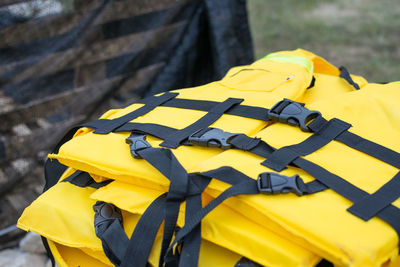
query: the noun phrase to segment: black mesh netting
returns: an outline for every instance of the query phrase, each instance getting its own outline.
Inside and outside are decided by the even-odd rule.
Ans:
[[[41,187],[29,179],[42,175],[39,168],[46,152],[63,131],[72,125],[95,117],[110,108],[123,106],[145,95],[202,84],[221,78],[231,66],[250,63],[253,59],[252,44],[248,26],[245,0],[44,0],[1,0],[0,5],[0,202],[0,229],[15,220],[22,209],[40,192]]]

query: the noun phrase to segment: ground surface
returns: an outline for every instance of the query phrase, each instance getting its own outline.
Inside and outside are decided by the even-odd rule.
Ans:
[[[386,82],[400,80],[400,5],[398,0],[355,0],[351,1],[343,0],[309,0],[305,1],[291,0],[248,0],[249,17],[257,59],[273,51],[303,48],[311,51],[325,58],[337,66],[346,66],[350,72],[364,76],[369,82]]]

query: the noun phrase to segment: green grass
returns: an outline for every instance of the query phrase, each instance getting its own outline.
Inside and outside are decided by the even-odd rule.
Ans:
[[[74,1],[72,0],[58,0],[61,4],[63,8],[64,13],[65,12],[69,11],[73,11],[74,5]]]
[[[346,66],[350,72],[364,76],[369,82],[388,82],[400,79],[400,6],[397,0],[355,0],[351,1],[341,0],[248,0],[249,20],[254,42],[256,58],[260,58],[269,53],[275,51],[302,48],[309,50],[325,58],[337,66]]]

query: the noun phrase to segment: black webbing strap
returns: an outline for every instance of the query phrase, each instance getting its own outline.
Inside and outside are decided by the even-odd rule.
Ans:
[[[190,192],[189,187],[190,182],[186,171],[178,161],[171,151],[167,149],[147,147],[149,148],[136,151],[137,154],[148,162],[170,180],[170,186],[165,205],[164,224],[163,238],[162,243],[159,264],[159,266],[163,266],[166,252],[170,244],[175,231],[181,203],[186,199]],[[187,248],[186,245],[182,247],[182,252],[189,251],[191,252],[188,254],[197,255],[194,259],[187,256],[183,257],[182,261],[187,263],[195,261],[198,256],[200,245],[201,236],[199,234],[200,229],[199,229],[191,234],[192,237],[188,239],[189,246]],[[187,212],[191,213],[190,209],[201,207],[201,198],[199,204],[197,198],[193,198],[186,204],[190,206]],[[172,266],[175,262],[171,262],[171,259],[177,260],[173,255],[169,255],[167,258],[166,266]],[[202,191],[196,193],[200,195]]]
[[[247,136],[243,134],[241,134],[232,138],[229,142],[232,147],[233,148],[249,152],[262,157],[265,158],[271,157],[276,150],[265,142],[258,138],[252,138]],[[304,184],[303,190],[303,194],[311,194],[319,192],[324,190],[328,188],[328,187],[317,180],[315,180]]]
[[[229,178],[234,177],[235,182],[239,182],[230,187],[213,200],[203,208],[199,210],[186,221],[184,227],[180,229],[176,235],[174,240],[169,248],[168,247],[167,255],[172,254],[174,249],[175,245],[181,244],[184,238],[194,230],[201,222],[204,217],[216,207],[228,198],[233,196],[247,194],[258,194],[259,192],[257,185],[257,181],[250,178],[242,174],[240,176],[236,176],[236,172],[232,172]],[[201,173],[201,175],[207,176],[207,173]],[[224,179],[226,182],[228,177],[224,176]],[[231,185],[233,181],[229,181]],[[214,173],[218,172],[216,169]]]
[[[342,66],[338,69],[340,70],[340,74],[339,76],[344,79],[357,90],[361,89],[360,88],[358,84],[354,82],[354,81],[351,77],[349,72],[348,71],[345,67]]]
[[[376,158],[397,168],[400,168],[400,153],[397,152],[368,140],[348,131],[350,125],[342,121],[335,119],[328,121],[320,115],[314,118],[303,130],[306,129],[315,133],[310,138],[301,143],[293,146],[301,147],[303,151],[296,149],[285,147],[272,153],[271,156],[266,156],[267,160],[262,164],[268,167],[278,170],[282,170],[287,164],[292,163],[295,165],[300,160],[299,156],[306,154],[301,152],[312,152],[315,148],[334,139],[352,148]],[[397,199],[399,195],[389,191],[392,185],[393,187],[397,186],[397,175],[387,184],[371,196],[365,192],[350,194],[349,199],[356,203],[348,211],[367,221],[375,215],[383,219],[387,222],[399,233],[400,225],[392,218],[400,218],[398,209],[389,204]],[[303,113],[312,112],[303,106],[297,105],[298,109],[298,115],[294,114],[294,119]],[[319,137],[321,131],[325,131],[329,129],[327,133],[329,138],[324,140]],[[277,120],[285,122],[290,124],[290,122],[281,119],[279,110]],[[340,188],[331,188],[342,195],[345,191],[340,192]],[[387,192],[388,196],[384,197],[381,192]],[[287,105],[294,105],[297,103],[291,102]],[[324,183],[319,177],[313,176],[317,179]],[[362,195],[366,200],[358,199]],[[316,136],[318,140],[309,141],[315,138]],[[335,125],[340,127],[331,127],[331,125]],[[349,184],[344,186],[349,189]],[[332,186],[325,184],[330,188]],[[372,204],[375,199],[376,203]],[[331,123],[335,120],[334,124]]]
[[[338,127],[337,131],[330,130],[329,132],[332,136],[339,132],[341,128],[344,128],[350,125],[337,119],[334,119],[329,122],[317,111],[310,110],[304,107],[304,104],[285,99],[276,104],[270,111],[269,115],[271,119],[287,124],[300,126],[303,131],[318,133],[328,127],[330,127],[330,123],[334,120],[341,123],[335,123]],[[400,168],[400,153],[394,151],[390,149],[363,138],[346,130],[337,135],[334,139],[348,146],[367,154],[391,165],[397,168]],[[312,148],[313,144],[311,142],[308,146]]]
[[[166,267],[173,267],[177,266],[181,267],[190,266],[198,266],[200,248],[201,242],[201,223],[193,229],[191,233],[186,236],[179,256],[177,250],[174,255],[168,254],[164,257],[165,261]],[[189,220],[196,212],[202,208],[202,199],[201,195],[210,182],[211,178],[193,173],[195,174],[189,174],[189,184],[188,195],[186,199],[185,221]]]
[[[198,223],[186,236],[181,249],[181,256],[177,258],[177,251],[166,254],[166,252],[171,243],[172,238],[175,231],[180,204],[186,199],[186,220],[189,220],[196,212],[202,208],[201,194],[207,186],[210,181],[212,176],[219,177],[220,180],[231,182],[240,182],[243,177],[250,178],[231,168],[223,168],[203,174],[192,174],[188,175],[184,169],[176,159],[171,150],[160,148],[153,148],[150,146],[134,151],[134,155],[139,156],[144,159],[171,181],[170,186],[165,205],[164,224],[164,233],[159,266],[163,266],[164,262],[166,267],[178,266],[182,267],[187,266],[196,266],[198,263],[198,257],[200,249],[201,239],[201,227]],[[234,172],[236,179],[228,175]],[[257,186],[257,182],[252,180],[253,183]]]
[[[366,196],[359,201],[355,202],[348,210],[349,212],[366,221],[367,221],[373,217],[384,208],[389,205],[400,197],[400,172],[398,172],[393,178],[374,193],[370,195]]]
[[[67,168],[66,166],[58,162],[58,160],[54,159],[47,159],[45,163],[44,171],[45,173],[45,185],[43,191],[44,192],[46,191],[57,183],[62,174],[64,173]]]
[[[163,140],[167,137],[172,135],[178,131],[179,130],[171,127],[150,123],[126,123],[126,124],[116,129],[115,132],[133,132],[141,134],[150,135],[159,138]]]
[[[356,203],[369,196],[369,194],[340,177],[313,163],[298,156],[292,163],[293,165],[302,169],[308,173],[325,186],[331,189],[342,196]],[[381,209],[381,210],[375,215],[390,224],[400,237],[400,209],[390,204]],[[275,149],[263,141],[259,141],[258,145],[246,151],[253,153],[262,157],[267,158],[271,156],[275,150]],[[240,142],[245,142],[246,136],[240,135]],[[235,137],[230,143],[235,147]],[[316,187],[320,187],[319,183],[315,183]]]
[[[121,225],[121,224],[118,220],[114,220],[101,235],[98,235],[102,242],[103,248],[105,253],[109,258],[110,260],[115,257],[115,258],[112,262],[117,263],[118,267],[121,263],[120,259],[122,259],[124,255],[127,246],[129,242],[129,240],[124,230]]]
[[[134,230],[129,241],[128,245],[125,247],[126,251],[122,260],[121,267],[129,267],[133,266],[138,267],[142,267],[146,266],[148,258],[150,254],[155,239],[158,231],[164,218],[164,212],[166,200],[166,192],[154,200],[146,210],[141,217]]]
[[[42,243],[45,248],[46,252],[47,255],[50,260],[51,264],[51,267],[55,267],[56,266],[56,262],[53,255],[47,240],[45,237],[41,236]]]
[[[317,180],[312,181],[307,183],[305,183],[305,193],[310,194],[312,194],[323,191],[327,189],[328,189],[328,187],[322,183]]]
[[[275,173],[261,173],[258,178],[257,183],[259,192],[270,194],[284,193],[295,192],[287,190],[292,186],[290,183],[282,184],[282,178],[293,178]],[[250,179],[248,176],[238,171],[231,167],[225,166],[217,169],[201,173],[199,174],[206,177],[213,178],[225,182],[225,183],[234,185]],[[295,185],[296,189],[303,195],[316,193],[327,189],[327,187],[316,180],[306,183],[299,177],[297,177],[297,185]],[[266,187],[262,186],[262,182],[265,178],[265,174],[267,174],[271,177],[270,184],[267,183]],[[285,188],[287,191],[277,191],[276,189],[280,187]],[[277,178],[279,183],[275,184],[274,183],[272,178]]]
[[[260,185],[260,178],[255,180],[240,172],[230,167],[225,166],[217,169],[197,174],[200,176],[208,177],[210,179],[214,178],[232,185],[232,186],[227,189],[203,208],[199,209],[195,212],[186,218],[184,227],[179,230],[167,252],[167,256],[173,253],[175,246],[181,244],[184,239],[186,243],[187,236],[195,230],[200,224],[203,218],[210,212],[225,200],[233,196],[242,195],[248,195],[262,193],[271,191],[265,191]],[[312,181],[310,189],[315,185]],[[278,176],[283,177],[282,175],[276,174]]]
[[[205,111],[209,111],[221,102],[202,100],[184,99],[176,98],[170,100],[167,102],[162,104],[161,106],[172,107],[184,109],[198,110]],[[267,115],[268,109],[260,107],[243,105],[237,105],[233,107],[224,113],[228,114],[233,115],[265,121],[269,121]]]
[[[173,237],[173,235],[175,231],[180,208],[181,202],[178,201],[168,200],[168,194],[167,196],[167,200],[166,205],[164,211],[164,226],[163,237],[161,247],[161,251],[159,261],[159,267],[162,267],[164,264],[164,260],[165,254],[170,244]]]
[[[130,266],[145,267],[152,248],[154,240],[164,218],[167,198],[167,193],[164,193],[151,203],[151,204],[142,215],[133,232],[129,241],[129,243],[124,245],[126,249],[124,256],[122,259],[121,267],[126,267]],[[196,266],[198,262],[198,253],[200,248],[201,234],[199,225],[191,234],[186,237],[185,242],[185,246],[182,247],[182,256],[180,260],[180,266]],[[201,208],[201,193],[208,184],[208,180],[202,177],[194,177],[195,179],[190,179],[191,187],[190,185],[189,195],[187,199],[186,218],[191,217],[192,213]],[[175,256],[170,256],[166,262],[166,266],[172,266],[167,263],[171,263],[171,259],[177,260]],[[197,178],[203,178],[200,180]]]
[[[386,163],[400,169],[400,153],[394,151],[388,148],[361,137],[353,133],[349,132],[345,132],[336,138],[336,140],[342,143],[359,151],[369,155]]]
[[[311,175],[320,182],[337,193],[350,200],[355,203],[357,203],[371,196],[366,192],[359,188],[358,188],[340,177],[313,163],[302,158],[298,158],[293,161],[294,165],[302,169]],[[381,206],[379,207],[379,211],[374,214],[378,217],[390,224],[400,237],[400,209],[394,206],[387,202],[395,197],[396,193],[392,193],[392,195],[385,201],[381,202]],[[378,196],[380,196],[382,191],[385,193],[385,192],[389,186],[385,186],[384,185],[385,189],[381,191],[379,190]],[[397,184],[397,177],[393,183]],[[359,215],[352,213],[357,216]]]
[[[179,93],[173,93],[167,92],[159,96],[152,96],[144,100],[145,105],[121,117],[114,119],[110,120],[102,119],[84,124],[83,127],[95,128],[94,133],[101,134],[107,134],[113,131],[117,128],[132,120],[149,112],[156,108],[158,106],[170,100],[171,99],[176,97]]]
[[[128,238],[122,226],[122,216],[118,208],[111,204],[99,201],[93,207],[96,212],[94,220],[96,234],[101,241],[105,254],[115,266],[135,266],[142,267],[149,266],[147,260],[151,251],[156,235],[163,219],[163,215],[162,211],[164,210],[166,193],[161,195],[152,202],[140,218],[131,236],[131,239]]]
[[[168,194],[167,195],[166,205],[164,219],[164,226],[163,237],[160,256],[159,266],[163,266],[165,253],[171,242],[176,226],[179,213],[180,205],[185,199],[188,189],[188,175],[186,171],[174,156],[170,150],[151,147],[135,152],[159,171],[167,178],[171,181]]]
[[[307,194],[320,191],[327,188],[316,181],[306,184],[297,176],[291,177],[287,177],[274,173],[267,173],[267,176],[260,176],[258,180],[254,180],[230,167],[225,167],[203,173],[188,175],[184,169],[176,159],[171,150],[160,148],[153,148],[143,137],[134,133],[126,140],[130,140],[132,155],[136,158],[142,158],[144,159],[171,181],[169,190],[166,201],[164,233],[159,266],[165,266],[169,267],[178,266],[182,267],[197,265],[201,239],[200,230],[200,224],[203,217],[225,199],[238,194],[253,194],[261,192],[272,194],[294,192],[297,194]],[[194,216],[195,218],[202,209],[204,213],[188,231],[179,242],[180,245],[183,242],[181,257],[177,258],[177,250],[175,245],[170,246],[177,220],[180,205],[185,198],[187,202],[186,212],[186,221],[190,221]],[[222,194],[210,205],[206,206],[206,212],[201,207],[201,194],[204,190],[212,178],[215,178],[234,185]],[[134,145],[137,140],[143,143],[141,146]],[[180,229],[176,236],[182,233]],[[185,236],[185,242],[182,241]],[[254,147],[254,145],[250,146],[245,147]],[[258,139],[256,143],[260,143]]]
[[[118,132],[122,132],[126,131],[124,127],[125,124],[139,116],[143,115],[156,107],[153,102],[153,108],[144,113],[142,112],[152,107],[150,100],[154,98],[161,101],[162,100],[158,98],[170,96],[171,98],[166,100],[157,106],[173,107],[185,109],[205,111],[209,112],[224,102],[200,100],[186,99],[174,98],[173,93],[166,93],[159,97],[154,97],[149,100],[144,99],[144,100],[137,102],[146,104],[146,105],[122,117],[113,120],[101,119],[83,124],[81,127],[86,127],[95,129],[95,133],[108,133],[113,131]],[[269,109],[254,106],[240,105],[234,105],[223,113],[227,114],[265,121],[269,121],[267,114]],[[143,110],[140,113],[139,110]],[[148,104],[149,106],[145,108]]]
[[[232,98],[228,98],[228,99],[220,103],[209,110],[207,114],[192,124],[167,137],[160,145],[161,146],[172,148],[176,148],[186,139],[191,135],[197,131],[209,126],[217,120],[228,110],[232,107],[236,105],[242,103],[243,99]]]
[[[194,133],[188,137],[188,139],[181,143],[184,145],[194,145],[220,147],[223,149],[229,148],[228,140],[233,136],[240,135],[238,134],[232,134],[221,130],[217,128],[204,128]],[[170,127],[156,124],[148,123],[128,123],[115,130],[115,132],[129,132],[138,134],[143,135],[149,135],[164,140],[168,137],[173,135],[180,130]]]
[[[265,158],[275,151],[268,145],[264,142],[260,143],[262,139],[256,138],[251,138],[243,134],[237,134],[231,140],[230,138],[229,144],[234,148],[247,151],[250,151],[256,154],[264,155]],[[169,127],[155,124],[139,123],[128,123],[117,130],[126,131],[138,132],[142,134],[149,134],[164,140],[165,136],[178,130]],[[317,181],[313,181],[313,182],[306,184],[305,192],[309,193],[313,193],[321,191],[326,189],[326,187]],[[154,152],[153,158],[157,158],[150,164],[156,164],[160,167],[159,162],[167,162],[165,157],[161,156],[161,154]],[[212,139],[216,142],[219,139],[213,137]],[[265,154],[264,151],[270,151],[270,154]],[[167,171],[163,175],[169,175]],[[156,149],[152,151],[158,151]]]
[[[200,224],[194,228],[191,234],[186,237],[184,241],[184,245],[181,251],[179,261],[179,267],[192,266],[197,266],[199,259],[199,254],[201,243],[201,224]],[[194,215],[196,211],[200,210],[202,207],[202,201],[201,194],[190,196],[186,198],[186,204],[185,221],[187,221]],[[166,257],[166,266],[171,266],[170,262],[168,257]]]
[[[342,178],[336,175],[331,173],[325,169],[317,165],[302,158],[297,158],[293,163],[298,167],[302,169],[311,175],[332,190],[353,202],[356,203],[360,201],[364,198],[369,196],[369,194],[361,189],[353,185]],[[389,224],[397,233],[400,237],[400,209],[390,204],[379,211],[376,216],[380,218]]]
[[[120,260],[124,254],[125,248],[129,240],[124,231],[122,227],[122,216],[120,211],[117,207],[112,204],[107,203],[102,201],[98,201],[93,207],[95,212],[94,219],[94,226],[96,235],[102,242],[104,252],[109,259],[114,265],[119,266],[121,262]]]
[[[310,81],[310,85],[305,89],[310,89],[314,87],[315,85],[316,79],[314,75],[313,74],[311,82]]]
[[[248,176],[238,171],[231,167],[225,166],[217,169],[201,173],[203,176],[216,179],[224,182],[228,184],[237,184],[245,180],[247,180],[250,178]],[[311,194],[319,192],[328,188],[317,180],[306,183],[303,182],[301,178],[298,181],[297,188],[301,193],[303,195]],[[291,191],[279,192],[274,190],[278,187],[282,185],[282,188],[289,189],[289,184],[279,184],[275,189],[272,181],[271,184],[267,186],[272,190],[265,190],[259,187],[259,191],[265,193],[270,192],[268,194],[287,193]],[[261,173],[258,178],[258,180],[263,180],[265,174],[273,175],[275,178],[288,177],[286,176],[275,173]],[[278,182],[283,182],[280,178]]]
[[[89,173],[81,171],[75,171],[75,172],[63,180],[62,182],[68,182],[79,187],[91,187],[97,189],[98,189],[107,185],[112,181],[111,179],[99,183],[94,180],[89,174]]]
[[[348,131],[344,131],[334,139],[352,148],[369,155],[386,163],[392,166],[400,169],[400,153],[361,137],[355,134]],[[321,116],[308,124],[308,126],[312,131],[317,132],[322,128],[329,122]]]
[[[315,132],[309,137],[302,142],[297,144],[283,147],[273,152],[271,156],[261,164],[279,172],[286,168],[287,165],[300,156],[308,155],[312,153],[326,145],[333,140],[343,132],[348,130],[352,126],[345,122],[338,119],[332,119],[317,131]]]

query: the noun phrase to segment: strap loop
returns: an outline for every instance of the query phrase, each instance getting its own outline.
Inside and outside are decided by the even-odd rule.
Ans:
[[[75,172],[63,180],[61,181],[64,182],[68,182],[76,186],[81,187],[91,187],[97,189],[107,185],[112,181],[111,179],[103,181],[104,182],[96,182],[89,174],[89,173],[81,171],[75,171]]]
[[[110,120],[102,119],[95,121],[91,123],[87,123],[85,126],[92,128],[92,127],[97,125],[101,126],[94,131],[94,133],[101,134],[107,134],[113,131],[119,127],[132,120],[136,119],[136,118],[144,115],[153,110],[158,106],[176,97],[179,93],[173,93],[167,92],[160,96],[153,96],[148,98],[144,100],[145,105],[121,117],[114,119]]]
[[[357,90],[360,90],[360,88],[358,84],[351,78],[350,74],[347,69],[343,66],[342,65],[339,69],[340,71],[340,75],[338,76],[344,79]]]
[[[176,132],[172,136],[167,136],[164,140],[160,145],[161,146],[171,148],[176,148],[191,135],[195,132],[202,129],[208,127],[216,121],[227,111],[233,107],[241,103],[244,99],[233,98],[229,98],[226,100],[218,104],[208,111],[208,113],[198,120],[192,124]]]
[[[374,193],[370,195],[365,196],[360,200],[356,202],[349,208],[347,210],[354,215],[366,221],[370,220],[373,217],[383,209],[385,208],[395,201],[400,197],[400,171],[394,177]]]

